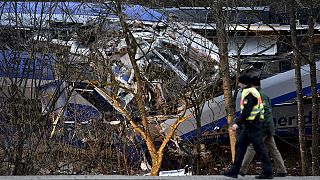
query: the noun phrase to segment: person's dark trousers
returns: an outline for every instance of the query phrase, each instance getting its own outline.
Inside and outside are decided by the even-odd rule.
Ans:
[[[265,146],[263,142],[262,135],[260,128],[258,125],[250,125],[245,127],[241,130],[241,131],[237,139],[236,144],[235,160],[230,173],[234,174],[238,174],[245,154],[246,150],[250,143],[252,143],[255,150],[260,158],[260,159],[262,163],[262,174],[266,176],[268,176],[272,175],[272,169],[269,157],[268,156]]]

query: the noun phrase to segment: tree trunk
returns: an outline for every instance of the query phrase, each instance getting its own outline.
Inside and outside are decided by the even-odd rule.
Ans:
[[[152,161],[152,166],[150,172],[150,176],[158,176],[159,174],[159,173],[161,166],[163,158],[162,153],[161,151],[161,154],[158,153],[151,155]]]
[[[117,0],[116,4],[116,8],[119,18],[121,27],[125,38],[126,44],[128,48],[128,52],[129,58],[133,68],[135,77],[136,78],[137,86],[135,97],[135,101],[137,105],[140,118],[141,118],[141,123],[143,127],[141,128],[139,133],[140,133],[145,141],[152,160],[152,166],[151,170],[150,175],[155,176],[157,176],[161,165],[162,159],[162,150],[161,152],[161,156],[158,155],[155,147],[154,142],[149,130],[148,125],[148,121],[146,117],[146,114],[144,104],[142,88],[142,79],[140,73],[140,71],[135,58],[136,51],[138,47],[138,45],[133,36],[128,28],[128,26],[126,23],[125,18],[122,12],[121,2]],[[134,130],[138,130],[136,124]],[[133,123],[132,120],[131,123]]]
[[[234,92],[233,97],[233,102],[236,102],[238,91],[239,93],[239,89],[237,87],[238,82],[238,78],[241,72],[241,68],[240,70],[242,62],[241,61],[241,52],[246,42],[244,42],[239,46],[238,44],[237,53],[237,59],[236,74],[237,75],[236,79]],[[247,37],[247,33],[246,31],[246,35]]]
[[[218,42],[220,61],[220,65],[222,77],[223,85],[223,89],[225,105],[226,110],[228,127],[230,127],[233,123],[234,114],[235,110],[235,104],[232,100],[232,96],[230,78],[229,64],[228,57],[228,46],[226,30],[223,13],[222,10],[222,6],[220,1],[216,1],[216,6],[217,28],[217,32]],[[232,161],[234,161],[235,155],[235,135],[234,131],[230,128],[228,128],[231,150],[232,157]]]
[[[315,61],[314,42],[314,30],[315,20],[313,14],[313,7],[310,7],[311,11],[309,17],[309,31],[308,29],[309,40],[308,45],[309,43],[309,55],[310,75],[311,84],[312,100],[312,175],[314,176],[318,176],[319,174],[319,163],[318,161],[319,156],[318,144],[319,146],[318,123],[318,107],[319,109],[318,102],[317,86],[316,73],[316,65]]]
[[[196,102],[196,106],[194,107],[195,111],[196,124],[197,128],[197,137],[196,152],[197,150],[196,159],[196,173],[198,176],[201,172],[201,137],[202,133],[201,128],[201,124],[202,108],[203,110],[204,103],[202,103]]]
[[[291,37],[293,52],[293,57],[295,68],[295,80],[297,92],[297,107],[298,117],[297,122],[298,120],[299,141],[300,152],[301,160],[302,174],[303,176],[307,175],[307,171],[308,169],[306,148],[305,131],[304,110],[303,103],[301,74],[301,62],[298,51],[297,46],[296,22],[296,11],[295,0],[291,0],[290,13],[290,23]]]

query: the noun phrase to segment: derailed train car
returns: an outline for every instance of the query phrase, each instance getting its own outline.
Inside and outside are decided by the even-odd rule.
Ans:
[[[162,115],[161,130],[167,131],[174,120],[167,117],[177,115],[180,106],[179,102],[174,100],[177,92],[196,81],[200,74],[209,69],[208,74],[203,84],[207,85],[220,83],[219,71],[216,67],[219,60],[217,53],[218,49],[212,42],[187,29],[179,23],[169,22],[162,15],[141,6],[127,6],[125,13],[130,20],[129,25],[140,47],[136,54],[136,58],[141,72],[148,83],[146,97],[146,107],[152,115]],[[138,122],[139,116],[133,103],[135,87],[134,72],[127,53],[124,38],[98,39],[91,36],[84,38],[102,45],[95,49],[82,42],[81,32],[93,32],[91,31],[84,31],[98,23],[103,31],[121,32],[119,25],[116,21],[117,17],[112,14],[107,13],[105,4],[78,3],[74,2],[3,2],[4,11],[0,22],[3,28],[24,29],[31,32],[30,28],[49,30],[47,31],[35,31],[40,33],[31,34],[30,39],[51,44],[60,47],[67,47],[68,53],[75,63],[86,63],[93,69],[99,70],[100,64],[89,61],[93,54],[99,54],[100,58],[109,60],[112,72],[116,80],[122,87],[116,94],[123,108],[134,114]],[[121,112],[104,93],[112,93],[107,86],[92,85],[92,81],[61,81],[55,73],[51,63],[56,59],[55,55],[51,55],[52,60],[42,58],[51,69],[52,75],[47,78],[37,77],[31,73],[26,76],[17,76],[29,66],[25,66],[27,58],[12,58],[19,61],[21,72],[12,76],[16,79],[23,78],[32,89],[36,83],[38,90],[42,92],[39,98],[42,104],[42,113],[53,112],[55,118],[54,124],[58,124],[61,119],[69,130],[66,134],[67,140],[79,146],[79,138],[74,139],[74,124],[78,122],[86,126],[92,119],[105,120],[110,124],[115,124],[124,122]],[[266,79],[262,81],[262,87],[271,98],[274,106],[274,117],[278,136],[290,136],[296,133],[296,122],[294,104],[282,104],[293,100],[295,96],[294,75],[292,70]],[[202,116],[202,138],[208,141],[227,142],[228,137],[227,132],[223,96],[218,96],[205,103]],[[182,142],[193,140],[196,136],[195,119],[191,118],[180,125],[176,133]],[[303,88],[306,95],[310,92],[310,84],[308,68],[304,67],[302,71],[303,75]],[[174,110],[161,106],[160,102],[173,103]],[[282,114],[285,109],[292,109],[292,114]],[[25,97],[35,98],[34,91],[30,91],[31,94]],[[306,107],[306,120],[310,119],[309,111]],[[3,72],[2,76],[5,80],[9,76]],[[28,52],[16,52],[24,55],[29,56]],[[194,113],[189,108],[187,115]],[[15,16],[22,22],[15,22]],[[41,62],[38,69],[44,66]],[[33,62],[36,58],[28,58]],[[165,22],[165,26],[158,22]],[[45,13],[49,16],[40,16]],[[52,104],[54,97],[56,103]],[[101,81],[99,77],[94,77]]]
[[[99,72],[101,65],[89,59],[98,53],[100,59],[108,61],[116,81],[120,84],[120,88],[116,95],[122,107],[134,115],[139,120],[133,101],[135,88],[134,73],[126,52],[126,46],[124,38],[114,37],[114,39],[97,39],[91,36],[85,37],[82,32],[92,32],[90,28],[96,28],[95,24],[101,25],[100,29],[102,33],[110,31],[117,33],[121,32],[115,16],[104,13],[100,14],[105,4],[89,4],[62,2],[3,2],[1,8],[3,8],[0,24],[7,34],[18,31],[24,33],[24,39],[18,47],[12,48],[8,39],[8,44],[1,44],[3,55],[1,59],[2,65],[11,64],[18,73],[6,74],[6,70],[10,71],[10,68],[3,68],[2,78],[5,86],[10,87],[14,86],[3,79],[11,78],[18,82],[25,82],[26,86],[17,86],[26,94],[22,95],[27,99],[34,99],[42,105],[41,114],[52,117],[51,136],[61,136],[60,130],[64,127],[63,137],[65,142],[70,143],[78,147],[86,147],[90,140],[90,136],[79,136],[75,130],[75,126],[80,124],[88,130],[95,119],[110,125],[124,122],[121,112],[104,93],[114,93],[108,87],[99,85],[101,81],[99,75],[92,78],[75,79],[69,71],[70,77],[63,76],[63,66],[85,64],[84,73],[90,74],[90,68]],[[211,83],[215,82],[219,78],[214,67],[217,63],[217,47],[210,41],[177,24],[173,26],[163,26],[159,22],[164,16],[140,6],[126,6],[124,11],[129,20],[128,24],[132,30],[134,36],[141,47],[136,55],[140,69],[148,83],[146,96],[147,106],[151,115],[173,114],[180,105],[178,101],[174,101],[175,95],[182,87],[195,81],[206,66],[212,67],[208,77]],[[41,48],[34,48],[34,52],[28,49],[27,43],[40,44],[61,49],[63,53],[43,51],[38,52]],[[174,109],[169,107],[165,109],[158,106],[160,101],[168,103],[172,102]],[[83,36],[85,40],[102,45],[94,50],[90,45],[83,42]],[[19,76],[28,70],[27,76]],[[158,71],[164,76],[158,76]],[[158,27],[153,24],[160,24]],[[169,78],[170,82],[166,83]]]

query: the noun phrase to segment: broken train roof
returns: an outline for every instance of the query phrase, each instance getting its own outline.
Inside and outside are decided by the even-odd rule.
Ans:
[[[72,2],[43,2],[39,1],[29,2],[25,2],[7,1],[5,2],[0,2],[0,9],[2,13],[1,16],[0,25],[5,26],[28,27],[38,27],[43,28],[47,26],[47,22],[65,22],[78,23],[85,24],[98,18],[99,17],[105,17],[111,19],[116,19],[119,17],[113,12],[114,8],[111,3],[94,3]],[[122,7],[123,12],[128,20],[136,20],[150,22],[157,22],[161,21],[166,22],[167,18],[163,15],[154,10],[148,8],[140,5],[134,5],[124,4]],[[19,16],[17,23],[13,17],[15,16]]]

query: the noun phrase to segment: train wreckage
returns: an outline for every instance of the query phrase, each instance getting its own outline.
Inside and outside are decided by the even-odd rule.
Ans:
[[[40,53],[17,49],[7,46],[2,46],[1,55],[1,84],[8,89],[13,86],[19,87],[25,98],[37,99],[41,102],[43,115],[52,112],[54,118],[52,134],[53,136],[59,123],[63,123],[67,130],[64,135],[70,144],[85,146],[86,141],[90,141],[89,137],[75,137],[74,125],[78,123],[86,126],[95,120],[102,120],[109,124],[114,125],[125,123],[125,118],[122,113],[123,108],[139,122],[139,115],[134,101],[136,89],[134,70],[129,59],[126,41],[122,36],[119,21],[114,14],[107,13],[108,5],[104,4],[65,2],[20,2],[16,5],[12,2],[2,2],[3,13],[1,17],[0,24],[3,28],[28,32],[27,41],[46,43],[52,46],[67,49],[67,54],[60,54],[52,52]],[[201,116],[202,132],[204,140],[225,141],[227,137],[224,101],[221,95],[218,48],[213,42],[194,32],[178,22],[174,21],[153,10],[140,6],[131,6],[127,5],[124,12],[128,19],[127,23],[137,43],[138,47],[135,57],[144,81],[144,99],[149,120],[154,127],[154,135],[157,140],[161,140],[162,133],[167,133],[172,123],[186,105],[181,99],[186,95],[207,91],[205,96],[212,98],[204,103],[203,111]],[[285,114],[283,109],[295,109],[294,71],[292,70],[266,78],[262,82],[262,87],[270,97],[274,106],[275,123],[278,127],[277,134],[285,136],[292,136],[293,130],[297,124],[294,111],[286,111],[292,114]],[[179,147],[179,143],[190,141],[196,137],[196,119],[192,117],[181,124],[176,132],[173,142]],[[71,79],[60,78],[65,69],[60,66],[81,66],[81,77],[71,73]],[[310,83],[308,67],[304,66],[301,71],[303,80],[303,89],[306,96],[310,93]],[[235,68],[236,61],[231,58],[231,75],[236,76]],[[193,113],[192,103],[188,102],[187,116]],[[1,91],[2,97],[9,97],[10,90]],[[121,107],[117,105],[111,97],[116,97]],[[305,113],[309,115],[310,107],[306,105]],[[37,98],[34,88],[41,92]],[[32,28],[46,30],[32,32]],[[320,77],[317,77],[317,84],[319,89]],[[16,15],[21,22],[14,22]],[[40,15],[51,13],[52,17]],[[252,71],[256,71],[257,67],[250,67]],[[102,35],[97,36],[97,32]],[[40,11],[41,7],[45,10]]]

